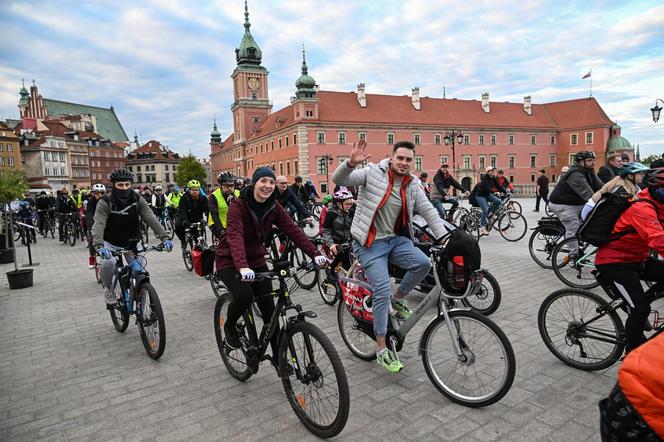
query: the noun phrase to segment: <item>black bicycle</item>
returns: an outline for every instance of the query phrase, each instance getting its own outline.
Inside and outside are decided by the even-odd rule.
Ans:
[[[198,243],[206,241],[205,223],[201,222],[196,223],[191,223],[185,230],[185,249],[182,250],[182,254],[185,267],[188,271],[193,271],[192,254],[194,248]]]
[[[305,319],[318,317],[314,312],[302,310],[301,306],[292,302],[291,295],[296,286],[288,287],[286,278],[294,276],[289,261],[281,261],[274,264],[273,271],[256,273],[256,280],[279,280],[279,288],[267,295],[277,298],[277,305],[271,318],[263,327],[259,336],[256,330],[254,315],[251,309],[243,313],[236,326],[242,345],[240,349],[231,349],[226,343],[224,333],[228,307],[232,299],[231,293],[224,293],[216,302],[214,314],[214,328],[217,345],[224,364],[231,375],[241,381],[245,381],[258,371],[261,361],[270,360],[277,368],[288,400],[296,415],[308,430],[318,437],[327,438],[338,435],[344,428],[349,415],[350,393],[343,364],[331,341],[319,328]],[[265,354],[275,333],[279,333],[278,356],[277,360]],[[287,317],[288,310],[295,310],[295,314]]]
[[[564,238],[565,232],[565,226],[559,221],[557,217],[542,217],[538,222],[538,226],[534,228],[529,240],[529,251],[531,256],[536,263],[542,267],[548,269],[553,269],[552,256],[554,250],[560,241]]]
[[[156,291],[150,282],[149,274],[146,269],[146,258],[137,254],[137,246],[111,252],[117,258],[115,272],[113,278],[112,287],[117,299],[117,304],[109,307],[111,319],[117,331],[124,332],[128,327],[130,315],[134,314],[144,348],[148,355],[153,359],[159,359],[163,354],[166,343],[166,336],[164,315],[160,301]],[[122,257],[126,255],[133,255],[139,266],[124,265]],[[144,251],[164,251],[164,245],[150,247]]]
[[[63,224],[63,235],[64,243],[69,245],[73,247],[75,244],[78,237],[79,224],[78,219],[78,214],[74,212],[75,213],[68,213],[64,214]]]
[[[269,252],[268,262],[273,264],[282,261],[289,261],[295,270],[294,278],[298,285],[303,288],[308,290],[313,288],[317,284],[319,277],[319,271],[317,267],[308,265],[313,261],[301,249],[297,248],[290,238],[284,235],[280,235],[278,229],[273,229],[268,247],[268,254]],[[302,221],[297,221],[297,225],[302,228],[309,223]],[[316,240],[312,239],[313,242],[320,241],[320,239]]]

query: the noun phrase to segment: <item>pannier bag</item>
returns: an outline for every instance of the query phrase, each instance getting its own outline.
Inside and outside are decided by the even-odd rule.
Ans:
[[[339,277],[339,284],[341,288],[343,301],[346,307],[349,311],[356,319],[368,322],[373,322],[372,305],[372,290],[370,285],[366,283],[342,277]]]
[[[462,229],[456,229],[452,233],[443,253],[439,254],[437,260],[438,276],[445,291],[452,294],[462,294],[466,290],[472,274],[481,267],[481,252],[477,241],[469,234]]]
[[[552,236],[559,235],[560,233],[565,231],[564,225],[562,223],[557,217],[543,217],[538,221],[538,225],[540,228],[539,232],[543,235]]]
[[[192,263],[195,273],[200,276],[206,276],[212,274],[214,270],[214,264],[215,254],[213,248],[203,248],[200,246],[195,246],[192,251]]]

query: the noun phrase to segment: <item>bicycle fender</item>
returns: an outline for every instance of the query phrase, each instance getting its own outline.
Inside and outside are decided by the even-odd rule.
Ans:
[[[150,274],[142,273],[133,273],[132,276],[133,285],[136,289],[137,288],[142,284],[145,282],[150,282],[149,275]]]

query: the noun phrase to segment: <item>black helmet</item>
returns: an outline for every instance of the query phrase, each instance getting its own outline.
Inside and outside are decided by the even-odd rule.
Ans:
[[[644,183],[647,183],[648,187],[657,188],[664,187],[664,166],[659,168],[651,169],[647,174],[644,179]]]
[[[229,184],[234,184],[236,179],[236,178],[230,171],[226,171],[219,174],[217,180],[219,185],[220,184],[224,183]]]
[[[244,185],[247,186],[251,184],[251,178],[247,177],[246,176],[243,180]]]
[[[587,159],[595,159],[596,157],[594,153],[595,152],[587,151],[581,151],[576,153],[574,158],[575,162],[579,163]]]
[[[124,168],[118,168],[113,170],[109,176],[109,180],[113,183],[126,181],[133,182],[134,177],[133,174]]]
[[[303,180],[304,179],[300,176],[296,176],[295,178],[295,182],[302,182]]]

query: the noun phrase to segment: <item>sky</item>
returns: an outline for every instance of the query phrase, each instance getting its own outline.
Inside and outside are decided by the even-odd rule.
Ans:
[[[664,117],[654,124],[650,110],[658,97],[664,99],[664,3],[660,1],[585,1],[477,0],[473,1],[381,0],[249,0],[251,31],[263,53],[263,64],[269,71],[269,93],[275,111],[288,105],[300,72],[302,44],[306,47],[309,72],[323,90],[354,91],[358,83],[365,83],[367,93],[406,95],[417,85],[422,96],[442,97],[443,84],[448,98],[478,99],[487,91],[492,101],[522,102],[524,95],[531,95],[534,104],[589,96],[589,81],[580,78],[592,68],[592,92],[612,120],[622,125],[622,133],[633,145],[639,144],[642,156],[664,152]],[[136,131],[142,144],[154,138],[177,152],[209,156],[209,139],[215,114],[224,140],[231,132],[232,72],[236,64],[234,51],[243,37],[243,0],[196,1],[174,0],[2,1],[0,18],[0,119],[18,118],[18,94],[23,78],[28,86],[34,77],[43,97],[103,107],[113,106],[130,139]]]

